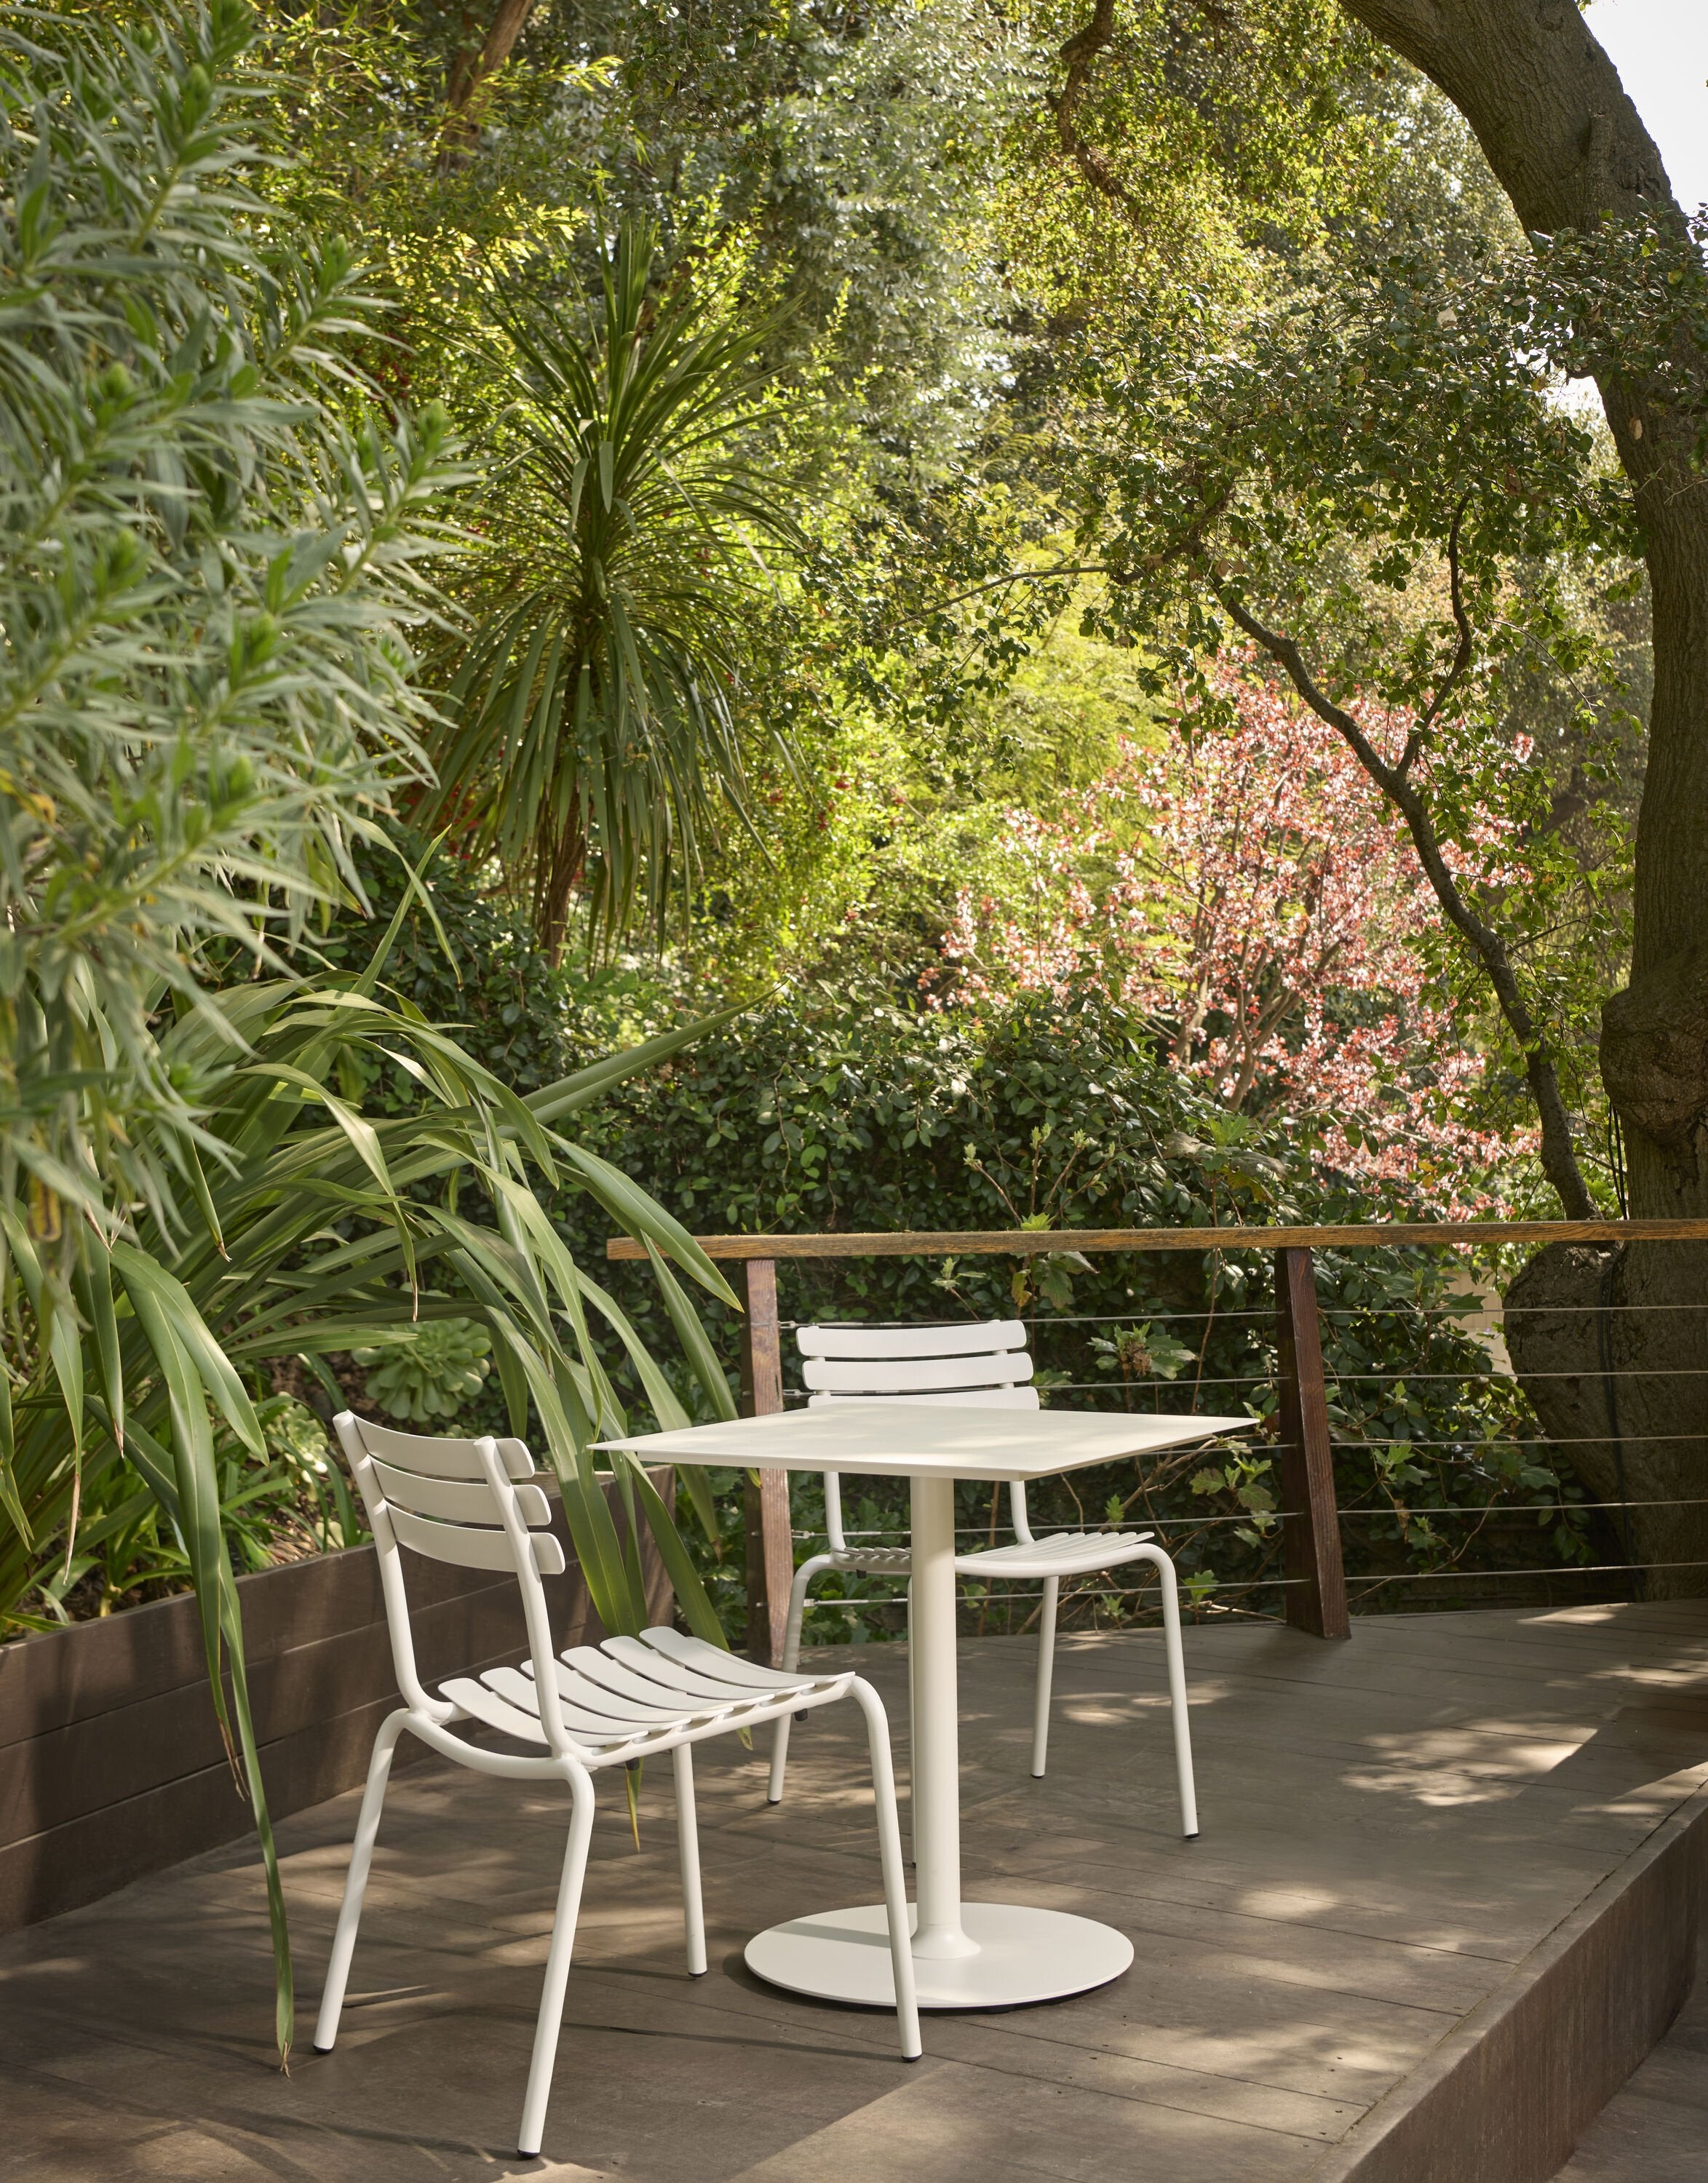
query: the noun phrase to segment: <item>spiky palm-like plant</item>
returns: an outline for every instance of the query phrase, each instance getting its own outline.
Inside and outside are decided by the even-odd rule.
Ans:
[[[751,453],[768,383],[757,356],[766,331],[679,292],[654,293],[658,236],[649,225],[626,222],[602,258],[598,313],[525,305],[494,290],[491,310],[506,348],[514,399],[502,429],[487,589],[503,602],[481,623],[451,694],[456,724],[435,743],[440,783],[426,813],[457,810],[531,894],[537,930],[554,956],[560,951],[574,897],[585,894],[594,936],[664,919],[671,879],[698,869],[701,841],[728,817],[750,827],[748,738],[737,711],[770,580],[764,553],[792,553],[799,543],[785,484]],[[761,730],[760,743],[785,765],[795,763],[787,737]]]

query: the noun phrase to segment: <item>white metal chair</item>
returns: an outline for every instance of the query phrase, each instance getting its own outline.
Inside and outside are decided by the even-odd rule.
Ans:
[[[320,2053],[334,2046],[394,1747],[405,1730],[444,1756],[480,1772],[514,1780],[560,1780],[571,1792],[571,1816],[518,2141],[523,2158],[540,2152],[593,1815],[593,1772],[668,1752],[673,1761],[688,1970],[697,1976],[707,1969],[690,1747],[850,1697],[866,1719],[900,2039],[906,2059],[921,2054],[908,1914],[887,1719],[876,1691],[853,1673],[812,1678],[775,1672],[666,1627],[554,1655],[542,1577],[565,1570],[564,1548],[547,1530],[551,1508],[526,1447],[516,1439],[423,1437],[399,1433],[344,1412],[334,1422],[373,1528],[402,1707],[387,1718],[376,1739],[314,2041]],[[433,1697],[418,1680],[402,1554],[403,1547],[442,1563],[515,1573],[520,1588],[530,1653],[526,1664],[447,1680]],[[537,1751],[515,1753],[476,1746],[453,1731],[464,1722],[480,1723]]]
[[[796,1331],[810,1407],[843,1400],[885,1398],[910,1402],[1036,1410],[1040,1407],[1023,1325],[1016,1320],[963,1325],[876,1330],[849,1326],[805,1325]],[[1009,1487],[1014,1543],[957,1556],[956,1572],[982,1580],[1043,1581],[1034,1702],[1032,1773],[1044,1775],[1059,1590],[1062,1579],[1144,1562],[1158,1569],[1182,1834],[1190,1841],[1199,1834],[1176,1575],[1171,1560],[1149,1532],[1060,1533],[1036,1538],[1030,1527],[1025,1484]],[[848,1545],[844,1536],[838,1477],[824,1475],[828,1550],[804,1562],[793,1579],[786,1629],[783,1672],[797,1669],[807,1590],[819,1574],[833,1569],[909,1577],[911,1560],[906,1547]],[[784,1713],[775,1732],[768,1796],[773,1804],[782,1797],[791,1716]]]

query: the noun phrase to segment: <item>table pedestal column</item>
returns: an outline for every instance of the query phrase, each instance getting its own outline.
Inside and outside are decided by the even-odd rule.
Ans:
[[[1024,1906],[961,1901],[954,1480],[939,1474],[912,1478],[912,1787],[916,1905],[914,1948],[919,2007],[938,2010],[1012,2007],[1088,1990],[1120,1975],[1132,1962],[1132,1944],[1112,1928],[1068,1914]],[[798,1918],[757,1935],[744,1951],[748,1968],[774,1984],[804,1993],[871,2006],[894,2005],[883,1906],[871,1904]]]
[[[917,1909],[914,1952],[918,1958],[946,1961],[977,1955],[978,1948],[964,1930],[960,1893],[958,1685],[956,1658],[954,1480],[943,1477],[915,1477],[912,1482],[911,1696],[912,1823]]]

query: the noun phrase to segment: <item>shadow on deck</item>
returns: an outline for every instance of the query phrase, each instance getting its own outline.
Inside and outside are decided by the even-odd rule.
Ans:
[[[213,1852],[0,1943],[0,2064],[7,2081],[0,2172],[11,2183],[303,2177],[317,2183],[444,2183],[511,2174],[659,2183],[1243,2183],[1313,2176],[1341,2183],[1516,2183],[1551,2174],[1580,2129],[1662,2030],[1690,1979],[1708,1769],[1708,1602],[1370,1619],[1336,1646],[1268,1626],[1216,1626],[1188,1633],[1204,1836],[1178,1841],[1160,1638],[1149,1633],[1063,1641],[1049,1780],[1026,1776],[1032,1647],[1018,1640],[969,1645],[962,1679],[965,1893],[1082,1911],[1132,1935],[1134,1968],[1101,1991],[1010,2014],[926,2017],[923,2063],[900,2064],[890,2020],[776,1994],[745,1972],[742,1941],[774,1919],[876,1895],[875,1844],[855,1719],[841,1708],[796,1730],[787,1804],[765,1807],[761,1757],[720,1741],[698,1754],[711,1975],[691,1985],[682,1972],[667,1769],[646,1778],[637,1853],[617,1785],[605,1780],[542,2163],[512,2154],[567,1803],[446,1769],[410,1769],[393,1786],[337,2053],[317,2058],[306,2047],[356,1808],[351,1795],[281,1826],[300,1984],[300,2050],[287,2080],[270,2066],[270,1976],[258,1867],[243,1845]],[[864,1655],[898,1722],[904,1717],[905,1656],[887,1647]]]

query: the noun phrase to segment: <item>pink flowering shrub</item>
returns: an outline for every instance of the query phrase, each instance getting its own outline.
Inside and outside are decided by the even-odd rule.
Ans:
[[[1426,1203],[1460,1215],[1496,1202],[1498,1169],[1531,1142],[1477,1128],[1469,1118],[1484,1064],[1460,1014],[1434,995],[1421,942],[1438,928],[1439,911],[1404,833],[1349,752],[1287,696],[1228,669],[1219,679],[1232,725],[1192,719],[1163,752],[1124,742],[1115,767],[1052,819],[1011,810],[992,885],[961,891],[943,943],[944,969],[926,977],[934,1005],[975,1007],[1013,993],[1043,992],[1060,998],[1087,980],[1156,1020],[1176,1065],[1207,1081],[1231,1111],[1288,1107],[1319,1120],[1327,1163],[1363,1180],[1405,1185]],[[1460,877],[1484,889],[1522,883],[1510,825],[1481,814],[1451,853]],[[1410,719],[1366,703],[1357,708],[1366,733],[1397,751]]]

